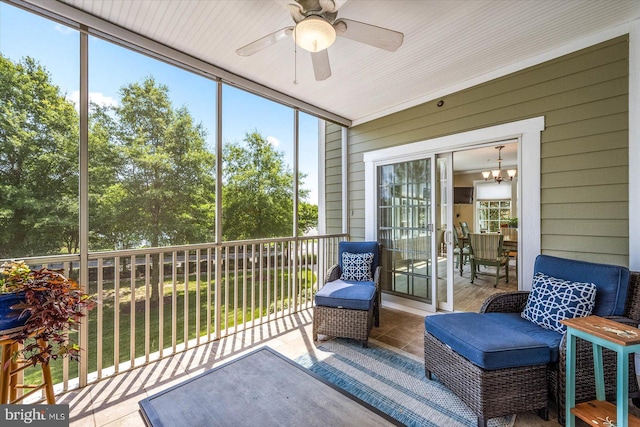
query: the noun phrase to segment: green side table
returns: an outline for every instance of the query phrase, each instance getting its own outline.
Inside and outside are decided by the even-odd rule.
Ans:
[[[566,426],[575,427],[575,416],[592,426],[603,427],[613,424],[617,427],[640,426],[640,419],[628,415],[629,355],[636,352],[640,352],[640,330],[627,325],[597,316],[590,316],[581,318],[570,319],[562,321],[567,327],[566,390]],[[577,337],[593,343],[594,364],[596,387],[596,400],[575,404],[576,342]],[[606,401],[603,369],[602,352],[604,347],[617,353],[617,406]]]

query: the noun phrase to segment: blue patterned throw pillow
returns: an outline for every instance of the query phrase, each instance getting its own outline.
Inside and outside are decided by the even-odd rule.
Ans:
[[[531,292],[528,297],[527,303],[521,317],[530,321],[542,327],[562,333],[566,332],[566,326],[560,323],[561,320],[589,316],[593,309],[596,293],[596,285],[592,283],[583,283],[560,279],[548,276],[540,272],[534,276]]]
[[[362,281],[369,281],[373,280],[371,274],[371,267],[374,256],[374,253],[356,253],[342,252],[342,273],[340,278],[341,280]]]

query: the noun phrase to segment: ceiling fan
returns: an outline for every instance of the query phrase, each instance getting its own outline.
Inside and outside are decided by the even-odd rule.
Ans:
[[[331,71],[327,49],[335,41],[336,36],[346,38],[389,51],[394,51],[402,45],[404,35],[400,32],[348,19],[337,19],[337,8],[334,0],[295,0],[296,2],[287,5],[295,25],[283,28],[237,49],[236,54],[243,56],[249,56],[289,36],[293,36],[296,44],[302,48],[311,52],[312,61],[315,79],[319,81],[324,80],[331,76]]]

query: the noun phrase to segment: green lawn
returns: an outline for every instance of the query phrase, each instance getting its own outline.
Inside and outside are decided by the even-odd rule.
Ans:
[[[275,311],[280,311],[291,303],[293,296],[288,290],[289,272],[271,268],[268,281],[265,268],[261,284],[257,279],[253,287],[251,274],[247,273],[247,310],[243,311],[243,296],[242,288],[244,277],[241,272],[237,277],[238,289],[236,312],[235,276],[230,274],[227,294],[223,281],[221,296],[222,302],[221,329],[257,319]],[[89,373],[97,370],[97,344],[100,339],[102,343],[102,368],[114,365],[115,332],[114,328],[115,310],[115,295],[113,282],[105,282],[103,286],[102,314],[102,336],[98,338],[98,307],[94,308],[88,315],[89,335],[88,357],[89,361]],[[178,276],[175,297],[176,317],[172,318],[172,304],[174,297],[172,281],[168,280],[164,281],[163,330],[163,348],[172,348],[172,330],[176,331],[176,344],[184,343],[185,295],[184,276]],[[150,336],[145,338],[145,289],[143,280],[136,280],[135,333],[135,357],[145,356],[145,341],[149,340],[150,353],[158,352],[159,348],[159,301],[151,302],[150,313]],[[129,279],[121,280],[119,308],[119,363],[131,360],[130,342],[131,330],[131,288]],[[195,273],[189,276],[188,289],[188,339],[197,337],[196,322],[196,296],[198,291]],[[200,337],[207,334],[207,298],[206,275],[200,275]],[[299,303],[304,302],[307,295],[310,295],[316,279],[315,275],[310,269],[299,272]],[[51,362],[53,380],[54,384],[63,380],[62,360]],[[25,371],[25,383],[38,383],[40,379],[40,368],[31,368]],[[69,378],[78,377],[78,363],[69,361]],[[215,285],[212,280],[210,298],[213,307],[215,293]],[[277,303],[273,301],[274,286],[278,297]],[[212,333],[215,314],[211,308]],[[267,301],[267,288],[270,288],[271,301]],[[78,334],[72,334],[71,339],[75,341]],[[262,286],[262,298],[259,297]]]

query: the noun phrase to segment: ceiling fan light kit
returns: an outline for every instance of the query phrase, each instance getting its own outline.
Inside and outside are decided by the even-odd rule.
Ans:
[[[317,52],[328,48],[335,42],[336,36],[336,32],[333,26],[325,20],[316,16],[310,16],[296,24],[294,35],[295,43],[300,47],[310,52]]]
[[[337,9],[334,0],[298,0],[287,5],[292,18],[296,25],[281,29],[252,42],[236,50],[237,54],[241,56],[249,56],[293,34],[296,45],[311,53],[314,74],[317,81],[324,80],[331,76],[331,70],[327,48],[333,44],[338,36],[392,52],[399,48],[403,44],[404,33],[348,19],[337,19]]]

